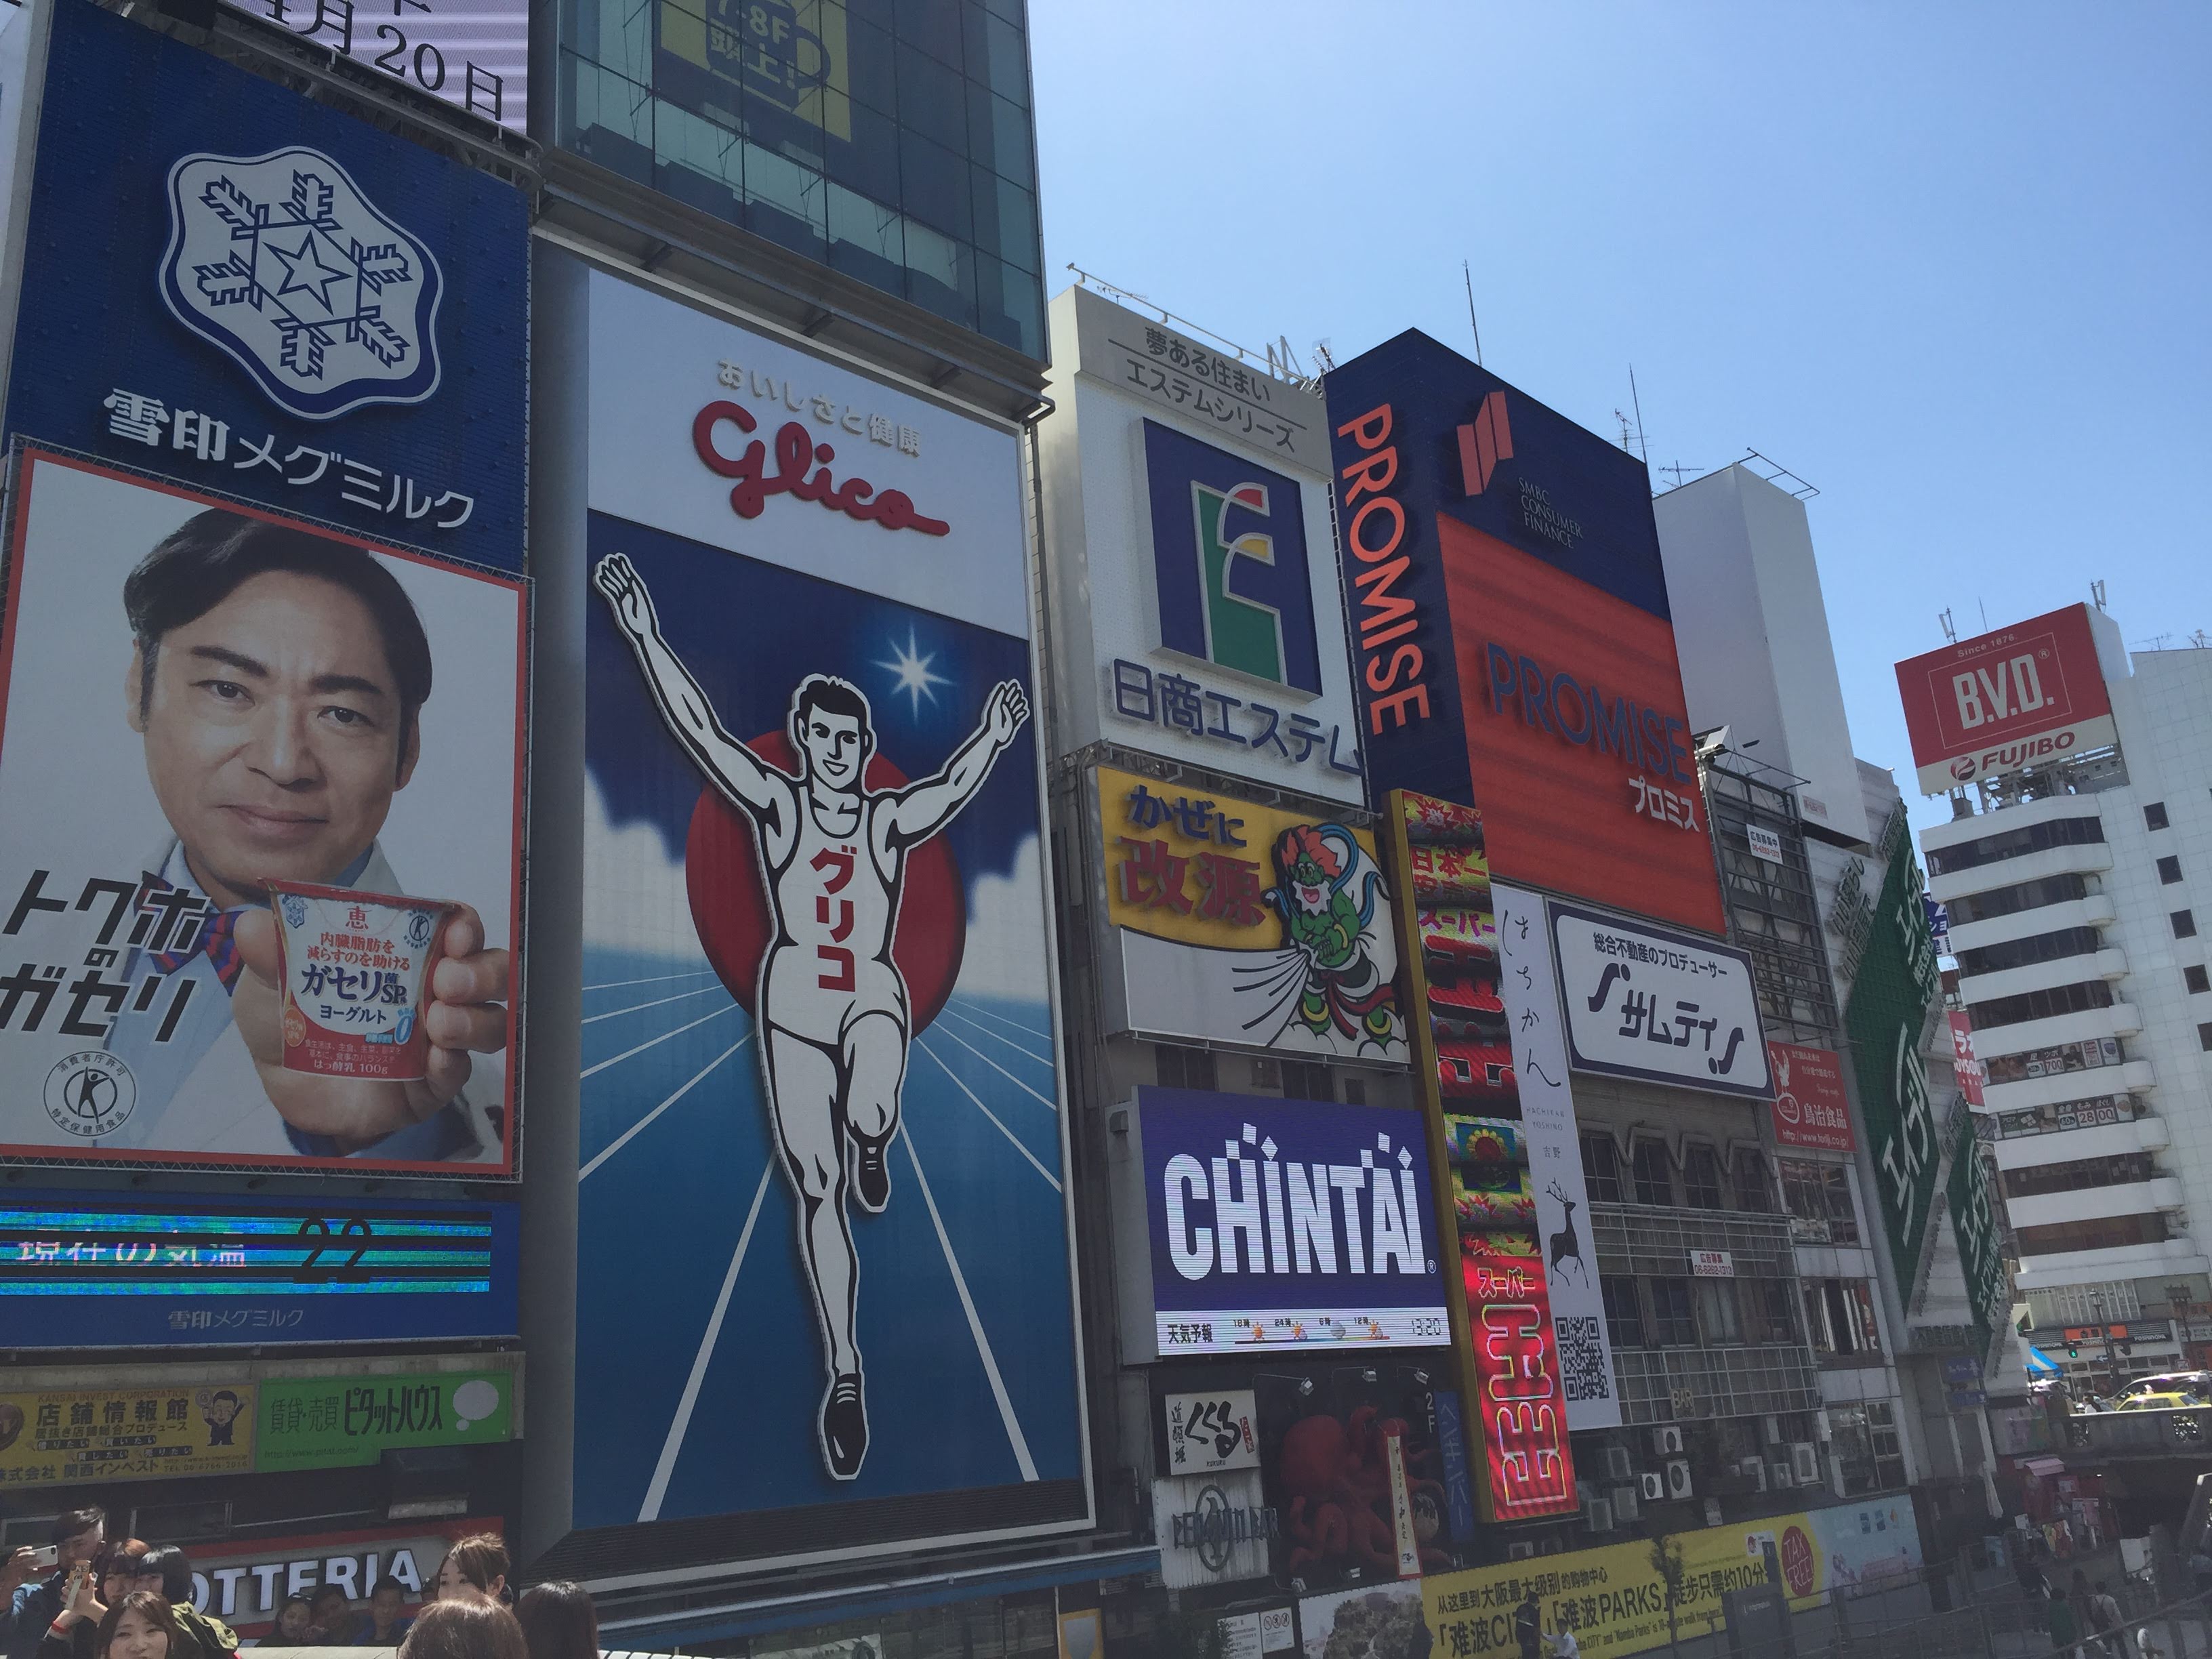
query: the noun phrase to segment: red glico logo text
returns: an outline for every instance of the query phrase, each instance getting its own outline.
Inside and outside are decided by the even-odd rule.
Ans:
[[[908,495],[896,489],[881,490],[856,475],[838,484],[826,465],[836,459],[832,446],[814,444],[812,434],[799,422],[786,422],[775,434],[775,471],[768,470],[768,446],[756,437],[734,458],[718,450],[714,441],[716,426],[726,420],[747,434],[757,431],[757,422],[749,411],[735,402],[719,400],[705,404],[692,422],[692,442],[699,459],[716,475],[738,481],[730,492],[731,507],[741,519],[757,519],[770,495],[784,494],[890,530],[911,529],[933,537],[949,534],[950,523],[922,514]]]

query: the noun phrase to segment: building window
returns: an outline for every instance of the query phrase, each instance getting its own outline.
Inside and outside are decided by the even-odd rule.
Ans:
[[[2185,981],[2187,991],[2191,994],[2202,994],[2212,990],[2212,977],[2204,964],[2191,964],[2185,967]]]
[[[1286,1097],[1319,1102],[1328,1102],[1334,1099],[1329,1072],[1326,1064],[1286,1058],[1280,1061],[1282,1086]]]
[[[2200,1048],[2208,1052],[2212,1052],[2212,1023],[2200,1023],[2197,1027],[2200,1041]]]
[[[2165,1243],[2168,1236],[2164,1213],[2156,1212],[2016,1228],[2016,1237],[2022,1258],[2086,1250],[2118,1249]]]
[[[1717,1211],[1723,1207],[1718,1158],[1712,1148],[1693,1146],[1686,1150],[1684,1166],[1685,1199],[1689,1206]]]
[[[2156,867],[2161,884],[2172,884],[2179,883],[2182,879],[2182,873],[2178,856],[2170,855],[2158,858]]]
[[[1685,1278],[1655,1278],[1649,1281],[1653,1318],[1652,1333],[1656,1346],[1690,1347],[1698,1344],[1689,1281]]]
[[[1778,1161],[1785,1207],[1792,1218],[1792,1237],[1800,1242],[1855,1246],[1861,1243],[1846,1166],[1786,1159]]]
[[[1959,952],[1960,971],[1968,975],[1992,973],[2070,956],[2095,953],[2101,946],[2101,938],[2094,927],[2077,927],[2060,930]]]
[[[1926,855],[1930,874],[1957,873],[1967,869],[2061,846],[2101,843],[2105,838],[2100,817],[2093,815],[2060,818],[2020,829],[2008,830],[1944,849],[1930,849]]]
[[[1617,1348],[1643,1348],[1646,1342],[1637,1283],[1633,1279],[1601,1275],[1601,1290],[1607,1327],[1613,1346]]]
[[[1795,1344],[1798,1340],[1792,1309],[1792,1293],[1788,1281],[1775,1279],[1752,1280],[1750,1307],[1758,1325],[1756,1340],[1770,1344]]]
[[[2108,1007],[2114,1000],[2111,987],[2101,980],[2056,987],[1970,1004],[1967,1009],[1974,1030],[1987,1030],[2006,1025]]]
[[[1948,902],[1953,927],[2085,898],[2088,887],[2082,875],[2070,872],[2045,878],[1991,890]]]
[[[2197,931],[2192,912],[2187,909],[2183,909],[2170,914],[2170,922],[2173,936],[2178,939],[2194,937]]]
[[[1879,1355],[1880,1346],[1870,1288],[1866,1280],[1806,1278],[1801,1284],[1809,1344],[1818,1354],[1836,1358]]]
[[[2148,830],[2158,830],[2169,828],[2169,822],[2166,808],[2163,801],[2146,804],[2143,810]]]
[[[1872,1401],[1863,1407],[1831,1407],[1829,1412],[1833,1437],[1831,1450],[1835,1467],[1841,1472],[1844,1496],[1854,1497],[1902,1488],[1905,1483],[1905,1467],[1895,1421],[1893,1401]]]
[[[1703,1279],[1694,1281],[1694,1298],[1697,1304],[1699,1325],[1705,1345],[1741,1346],[1743,1338],[1735,1279]]]
[[[1366,1092],[1364,1080],[1357,1075],[1348,1075],[1343,1079],[1342,1094],[1344,1103],[1350,1105],[1361,1106],[1367,1104]]]
[[[1632,1176],[1635,1200],[1638,1204],[1656,1206],[1672,1206],[1674,1200],[1671,1176],[1666,1148],[1662,1141],[1644,1138],[1635,1142],[1632,1156]]]
[[[2021,1198],[2145,1182],[2155,1173],[2150,1154],[2138,1152],[2017,1168],[2004,1173],[2002,1186],[2007,1198]]]
[[[1737,1209],[1752,1213],[1769,1213],[1773,1206],[1763,1156],[1754,1149],[1739,1147],[1733,1158]]]
[[[1580,1138],[1587,1194],[1591,1202],[1620,1202],[1623,1197],[1616,1146],[1610,1136],[1601,1133],[1586,1133]]]
[[[1155,1045],[1157,1073],[1160,1086],[1210,1091],[1217,1088],[1215,1056],[1212,1051],[1164,1045]]]

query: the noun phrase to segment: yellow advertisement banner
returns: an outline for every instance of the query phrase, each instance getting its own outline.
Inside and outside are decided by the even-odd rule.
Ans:
[[[1407,1051],[1396,988],[1398,951],[1389,890],[1372,833],[1330,816],[1260,804],[1100,766],[1096,772],[1109,920],[1117,930],[1131,1030],[1402,1066]]]
[[[1516,1610],[1531,1593],[1540,1601],[1545,1631],[1573,1628],[1583,1659],[1610,1659],[1666,1646],[1670,1639],[1665,1583],[1653,1564],[1650,1540],[1430,1577],[1421,1583],[1423,1612],[1436,1654],[1463,1659],[1517,1650],[1512,1627]],[[1674,1616],[1685,1640],[1718,1627],[1725,1593],[1768,1582],[1768,1553],[1795,1608],[1803,1610],[1832,1589],[1879,1583],[1918,1570],[1922,1557],[1909,1501],[1900,1494],[1892,1500],[1859,1503],[1668,1536],[1681,1548],[1685,1577]]]
[[[0,1393],[0,1486],[16,1487],[244,1472],[252,1469],[257,1385],[248,1381],[225,1384],[149,1385],[112,1389],[63,1389]]]

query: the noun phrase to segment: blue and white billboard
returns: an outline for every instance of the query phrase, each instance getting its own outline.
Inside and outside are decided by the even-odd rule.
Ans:
[[[589,276],[588,611],[585,629],[582,1143],[579,1194],[574,1523],[581,1531],[661,1522],[664,1560],[794,1559],[1088,1524],[1072,1249],[1018,450],[1015,438],[776,341],[596,273]],[[681,1252],[647,1218],[682,1217]]]
[[[1133,1358],[1276,1349],[1344,1349],[1443,1346],[1449,1339],[1424,1127],[1416,1111],[1141,1087],[1129,1112],[1127,1137],[1117,1136],[1115,1176],[1125,1237],[1135,1237],[1139,1201],[1150,1267],[1123,1274],[1125,1348]]]
[[[21,1349],[155,1348],[505,1338],[517,1334],[520,1207],[513,1202],[373,1201],[343,1195],[287,1200],[200,1194],[165,1195],[18,1188],[0,1200],[0,1328],[9,1346]]]
[[[367,535],[510,571],[522,568],[527,407],[527,199],[513,185],[374,128],[81,0],[56,0],[6,416],[7,431]]]

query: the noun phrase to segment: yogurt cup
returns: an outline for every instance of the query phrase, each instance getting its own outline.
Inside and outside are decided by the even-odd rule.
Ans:
[[[447,902],[272,880],[264,882],[271,897],[280,947],[281,1012],[284,1068],[313,1074],[381,1081],[415,1081],[425,1078],[429,1045],[423,1022],[429,977],[441,951],[446,925],[459,906]]]

